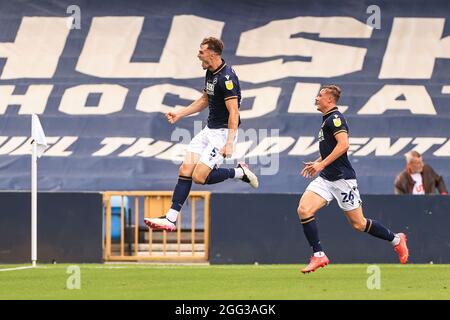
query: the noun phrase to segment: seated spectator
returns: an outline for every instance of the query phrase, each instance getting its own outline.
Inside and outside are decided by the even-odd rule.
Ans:
[[[424,164],[421,154],[416,151],[411,151],[405,154],[406,160],[406,169],[397,176],[395,180],[395,194],[412,194],[416,195],[427,194],[435,194],[437,189],[440,195],[444,195],[448,194],[443,178],[436,173],[431,166]]]

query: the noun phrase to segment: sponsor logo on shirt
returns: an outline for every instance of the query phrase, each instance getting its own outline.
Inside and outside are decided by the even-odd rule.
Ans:
[[[323,131],[322,128],[319,132],[318,138],[319,142],[323,141],[324,139]]]
[[[214,95],[214,91],[215,85],[214,83],[207,82],[206,85],[207,94],[210,95]]]

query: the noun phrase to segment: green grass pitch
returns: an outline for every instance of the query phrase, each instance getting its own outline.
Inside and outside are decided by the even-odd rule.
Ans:
[[[450,299],[450,265],[422,265],[418,264],[402,265],[379,264],[380,278],[380,289],[367,289],[368,278],[375,275],[367,272],[369,265],[346,265],[332,264],[313,273],[304,275],[299,272],[301,265],[168,265],[134,264],[121,265],[117,264],[79,264],[81,289],[67,289],[68,279],[75,274],[68,273],[68,265],[40,265],[36,268],[6,271],[1,271],[18,266],[0,264],[0,299],[133,299],[160,300],[247,300],[260,299],[265,300],[346,299]]]

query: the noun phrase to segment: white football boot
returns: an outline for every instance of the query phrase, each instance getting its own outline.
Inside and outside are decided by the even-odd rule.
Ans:
[[[256,189],[259,185],[259,182],[257,176],[252,172],[247,164],[243,163],[239,163],[237,167],[242,169],[244,173],[244,176],[240,179],[243,181],[249,184],[250,184],[250,186]]]
[[[166,216],[162,216],[158,218],[144,218],[144,221],[146,225],[150,228],[154,230],[163,230],[171,232],[172,231],[176,231],[177,227],[176,226],[176,222],[173,222],[166,218]]]

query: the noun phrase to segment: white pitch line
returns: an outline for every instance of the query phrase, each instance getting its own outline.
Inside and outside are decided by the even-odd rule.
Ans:
[[[27,269],[36,268],[32,266],[26,266],[24,267],[9,268],[5,269],[0,269],[0,272],[6,271],[10,271],[19,270]]]

